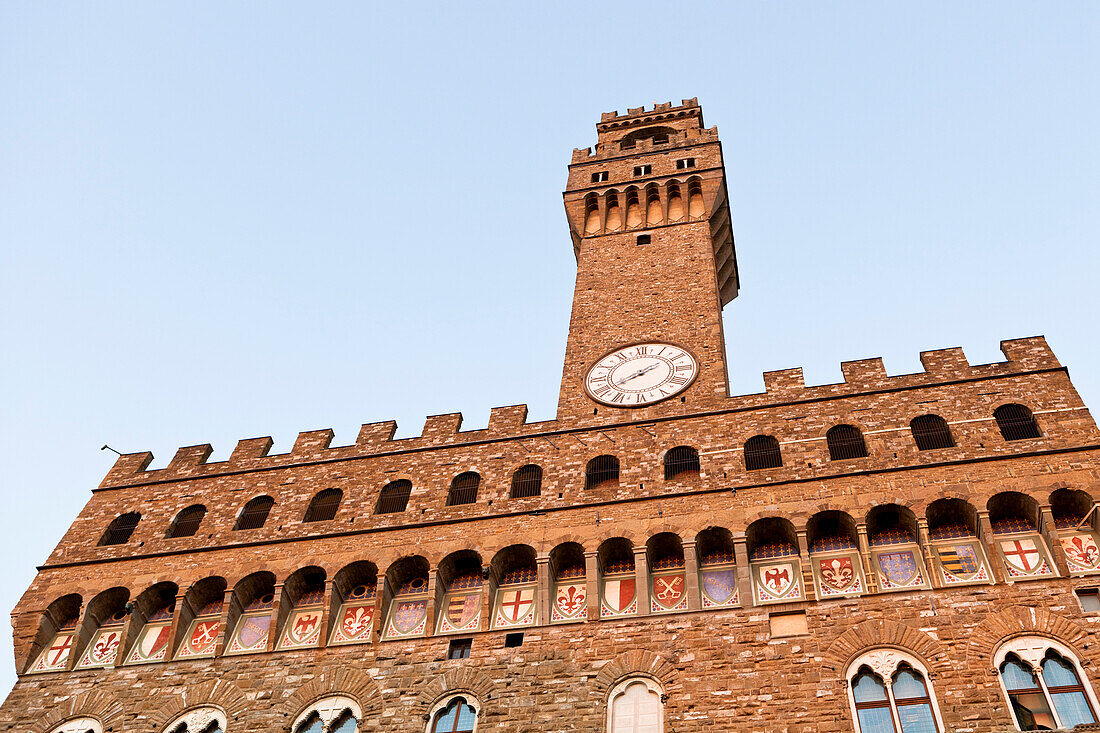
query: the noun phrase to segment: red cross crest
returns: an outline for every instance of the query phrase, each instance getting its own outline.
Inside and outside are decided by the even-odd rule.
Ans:
[[[1006,561],[1013,567],[1026,573],[1032,573],[1038,568],[1042,555],[1036,547],[1034,541],[1029,539],[1020,540],[1002,541],[1001,545]]]
[[[56,652],[51,660],[48,662],[49,666],[55,666],[65,657],[72,646],[73,640],[73,635],[66,635],[63,640],[59,639],[55,640],[54,645],[50,647],[49,652]]]

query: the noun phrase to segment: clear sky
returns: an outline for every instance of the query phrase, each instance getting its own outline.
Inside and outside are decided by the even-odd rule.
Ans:
[[[919,351],[960,345],[974,364],[1000,360],[999,340],[1045,333],[1088,404],[1100,406],[1097,272],[1100,223],[1100,5],[1092,2],[747,3],[276,3],[3,3],[0,8],[0,373],[3,510],[0,514],[0,608],[10,610],[114,460],[104,443],[124,452],[151,450],[162,467],[179,446],[210,442],[223,460],[241,438],[271,435],[282,453],[301,430],[332,427],[338,444],[353,443],[360,423],[396,418],[401,436],[418,435],[426,415],[462,411],[466,427],[483,426],[492,406],[528,403],[532,420],[554,416],[575,268],[560,197],[572,148],[592,145],[600,112],[696,96],[723,139],[742,282],[742,295],[724,310],[733,393],[759,392],[764,370],[803,366],[808,384],[840,381],[840,361],[883,355],[889,373],[919,371]],[[14,681],[9,635],[1,634],[0,689]]]

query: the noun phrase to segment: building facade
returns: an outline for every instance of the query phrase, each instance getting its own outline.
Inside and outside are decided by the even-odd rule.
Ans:
[[[481,731],[645,733],[723,731],[907,733],[1071,728],[1099,720],[1100,537],[1094,497],[1100,492],[1100,433],[1043,337],[1003,341],[1003,362],[972,366],[959,348],[923,352],[923,372],[889,377],[878,358],[844,363],[842,383],[806,387],[800,368],[765,373],[763,393],[729,396],[721,312],[737,294],[738,277],[721,144],[694,100],[602,115],[595,149],[574,150],[564,200],[578,270],[557,418],[527,423],[525,405],[493,408],[487,428],[463,431],[459,414],[431,416],[419,437],[394,440],[394,422],[365,424],[353,445],[335,446],[328,430],[301,433],[289,453],[272,454],[270,438],[242,439],[227,461],[209,463],[210,445],[182,447],[164,469],[150,470],[151,453],[121,455],[12,612],[18,682],[0,710],[0,731],[190,733],[263,731],[301,733]]]

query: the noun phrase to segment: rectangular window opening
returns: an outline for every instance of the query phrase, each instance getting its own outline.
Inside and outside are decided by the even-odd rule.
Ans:
[[[651,243],[651,235],[645,234],[643,235],[638,235],[636,238],[636,245],[647,245]]]
[[[505,648],[513,648],[522,646],[524,637],[523,632],[516,632],[514,633],[510,633],[506,635],[504,644]]]
[[[695,167],[695,158],[686,158],[684,159],[680,159],[676,161],[676,169],[682,169],[691,168]]]
[[[448,651],[447,659],[465,659],[470,657],[472,646],[472,638],[464,638],[462,639],[454,639],[450,641]]]
[[[634,166],[633,173],[634,177],[638,177],[648,175],[650,175],[652,171],[652,165],[642,165],[640,166]]]
[[[605,182],[609,180],[609,171],[600,171],[591,174],[591,181],[594,183]]]
[[[1088,612],[1096,612],[1100,611],[1100,589],[1096,588],[1083,588],[1074,590],[1083,611]]]

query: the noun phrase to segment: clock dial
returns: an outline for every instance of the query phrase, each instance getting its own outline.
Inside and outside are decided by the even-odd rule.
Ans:
[[[589,369],[585,379],[585,388],[591,398],[602,404],[619,407],[637,407],[649,405],[676,395],[688,387],[698,374],[698,364],[694,356],[686,348],[664,343],[643,343],[620,348],[603,357]]]

